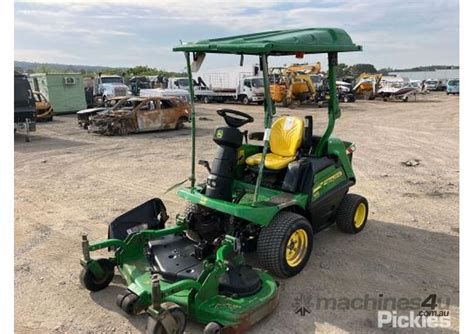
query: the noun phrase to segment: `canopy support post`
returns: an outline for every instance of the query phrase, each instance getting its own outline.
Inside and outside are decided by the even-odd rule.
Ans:
[[[340,111],[338,98],[338,94],[336,84],[336,66],[338,62],[337,53],[335,52],[328,52],[328,76],[329,94],[330,96],[328,108],[328,125],[326,130],[319,142],[316,148],[316,157],[323,157],[325,152],[327,148],[328,140],[332,133],[334,128],[336,119],[340,117]]]
[[[260,58],[261,67],[262,67],[264,87],[265,99],[264,107],[265,111],[264,122],[265,131],[264,136],[264,142],[261,160],[259,166],[259,170],[256,183],[252,205],[255,205],[258,200],[258,192],[261,184],[265,163],[265,159],[269,146],[269,141],[272,122],[273,111],[273,103],[271,98],[270,89],[268,66],[268,55],[261,55]]]
[[[196,135],[195,130],[196,132],[195,119],[195,108],[194,99],[195,101],[194,92],[194,86],[192,76],[191,64],[190,59],[190,52],[185,52],[186,61],[187,65],[187,75],[188,77],[191,108],[192,109],[191,114],[191,121],[192,129],[191,133],[192,141],[192,151],[191,174],[190,178],[191,184],[191,188],[194,188],[195,184],[195,154],[196,148],[195,139]]]

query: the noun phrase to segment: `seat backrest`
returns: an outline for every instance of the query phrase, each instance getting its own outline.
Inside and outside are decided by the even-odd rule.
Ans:
[[[288,157],[296,155],[297,151],[301,145],[303,139],[304,129],[304,121],[302,118],[290,116],[284,116],[278,118],[272,125],[269,143],[271,152],[278,155]]]

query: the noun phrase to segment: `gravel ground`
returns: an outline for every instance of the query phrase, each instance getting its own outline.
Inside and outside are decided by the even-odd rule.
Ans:
[[[310,333],[377,332],[377,312],[372,307],[372,299],[395,298],[424,298],[434,293],[445,303],[448,297],[452,326],[442,332],[457,332],[459,312],[459,237],[458,210],[459,190],[458,123],[459,98],[441,93],[432,93],[410,102],[359,101],[342,105],[342,117],[336,125],[335,136],[355,142],[357,146],[353,161],[358,183],[351,191],[368,197],[370,208],[369,220],[364,231],[357,235],[345,235],[333,227],[316,235],[313,253],[304,271],[295,277],[282,281],[280,305],[276,311],[252,329],[251,333]],[[39,124],[30,143],[25,143],[23,135],[15,134],[15,324],[17,333],[139,333],[145,330],[146,315],[127,317],[115,304],[115,295],[122,290],[118,274],[109,288],[97,293],[90,293],[79,285],[80,234],[85,231],[92,240],[107,237],[107,223],[123,212],[153,197],[161,197],[173,218],[185,205],[174,193],[163,194],[167,188],[189,176],[190,129],[115,137],[105,137],[88,133],[77,127],[75,115],[57,116],[52,123]],[[211,160],[215,146],[211,139],[214,128],[224,123],[214,112],[220,105],[198,105],[197,158]],[[313,115],[315,132],[323,132],[326,122],[326,110],[301,105],[298,109],[278,108],[278,114]],[[247,126],[248,130],[261,130],[262,107],[235,105],[231,107],[255,115],[256,122]],[[343,298],[368,300],[366,309],[343,309]],[[310,312],[303,316],[294,312],[302,295]],[[325,308],[324,298],[336,298],[340,306]],[[188,323],[187,333],[198,333],[203,329],[200,325]],[[206,174],[204,168],[197,166],[199,178],[204,179]],[[408,167],[402,162],[419,160],[419,165]],[[251,263],[257,264],[255,257],[250,255]]]

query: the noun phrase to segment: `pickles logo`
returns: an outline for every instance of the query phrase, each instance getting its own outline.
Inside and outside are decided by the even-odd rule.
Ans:
[[[322,181],[314,185],[312,193],[313,195],[313,199],[315,199],[319,197],[320,195],[320,190],[325,187],[331,183],[332,183],[338,179],[343,176],[343,172],[339,170],[340,171],[338,171]]]
[[[219,139],[221,139],[223,136],[223,131],[222,129],[218,129],[217,131],[216,129],[215,137]]]

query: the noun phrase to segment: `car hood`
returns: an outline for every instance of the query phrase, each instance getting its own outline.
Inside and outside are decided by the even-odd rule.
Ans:
[[[81,110],[76,113],[77,114],[85,114],[97,112],[102,111],[108,109],[104,107],[98,107],[96,108],[90,108]]]

